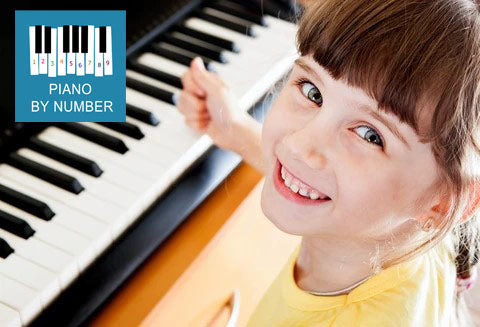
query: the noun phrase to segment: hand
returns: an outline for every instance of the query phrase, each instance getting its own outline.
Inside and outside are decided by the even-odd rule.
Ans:
[[[210,137],[215,144],[223,149],[235,151],[242,140],[235,137],[235,131],[237,124],[244,116],[238,107],[238,100],[225,83],[217,74],[207,71],[200,57],[196,57],[191,63],[190,68],[181,78],[183,87],[178,100],[177,107],[180,112],[184,115],[185,123],[191,128],[198,132],[203,132],[210,136]]]

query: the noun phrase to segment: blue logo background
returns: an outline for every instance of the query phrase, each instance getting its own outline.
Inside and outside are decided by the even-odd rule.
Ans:
[[[82,10],[68,11],[23,11],[17,10],[15,14],[15,122],[126,122],[126,18],[125,11],[86,11]],[[113,75],[105,75],[101,77],[96,77],[92,74],[83,76],[71,75],[51,77],[44,75],[30,75],[29,25],[45,25],[54,28],[65,25],[77,25],[112,26],[112,51]],[[67,105],[72,101],[113,101],[112,112],[108,110],[101,112],[64,112],[54,111],[53,101],[67,101]],[[78,94],[62,94],[55,93],[49,94],[49,83],[61,84],[62,90],[65,83],[72,89],[71,85],[88,83],[92,86],[90,95]],[[50,101],[45,113],[41,106],[39,112],[32,112],[32,101]]]

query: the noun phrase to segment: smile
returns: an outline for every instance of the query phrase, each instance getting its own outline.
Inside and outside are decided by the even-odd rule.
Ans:
[[[329,197],[315,189],[304,183],[294,176],[283,167],[277,158],[273,177],[275,189],[286,199],[298,204],[307,205],[315,205],[325,203],[331,200]]]

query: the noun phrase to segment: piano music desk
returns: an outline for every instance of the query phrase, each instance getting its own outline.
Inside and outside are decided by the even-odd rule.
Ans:
[[[99,327],[116,326],[173,326],[178,327],[189,326],[224,326],[230,314],[230,308],[226,303],[236,287],[240,292],[240,306],[238,327],[244,326],[263,294],[285,263],[289,254],[300,241],[300,237],[287,234],[279,230],[263,215],[260,205],[260,198],[264,177],[243,161],[232,173],[172,235],[117,293],[92,322],[90,326]]]

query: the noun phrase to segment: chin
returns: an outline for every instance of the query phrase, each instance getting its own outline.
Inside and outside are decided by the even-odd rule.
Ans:
[[[269,177],[265,178],[265,183],[262,189],[261,198],[261,207],[264,215],[280,230],[288,234],[302,236],[308,234],[309,225],[308,227],[294,219],[294,215],[284,212],[286,211],[279,210],[278,205],[275,205],[270,193],[276,191],[271,189],[272,185]]]

